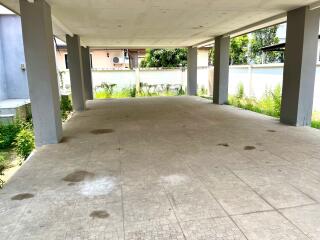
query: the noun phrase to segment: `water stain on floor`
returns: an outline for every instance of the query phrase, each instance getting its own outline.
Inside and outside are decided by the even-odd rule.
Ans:
[[[246,146],[245,145],[244,150],[253,150],[257,148],[253,146],[252,146]]]
[[[97,196],[101,196],[110,194],[113,190],[115,185],[116,179],[115,177],[108,176],[106,177],[100,178],[88,181],[86,181],[81,184],[80,185],[80,192],[82,195],[92,197]]]
[[[216,145],[219,146],[229,147],[229,144],[227,143],[220,143]]]
[[[21,201],[19,200],[29,199],[34,197],[34,194],[26,193],[21,193],[23,194],[18,194],[12,197],[11,200],[17,200]]]
[[[114,132],[114,130],[112,129],[95,129],[91,131],[91,133],[97,135],[101,134],[105,134]]]
[[[91,216],[94,220],[96,218],[103,219],[107,218],[111,215],[105,211],[101,210],[96,210],[98,211],[92,211],[90,215],[90,218]]]
[[[272,132],[272,133],[276,132],[276,130],[270,129],[268,129],[267,132]]]
[[[73,138],[71,137],[63,137],[60,141],[60,143],[66,143],[71,142],[69,141]]]
[[[93,173],[82,170],[79,170],[69,174],[62,179],[63,181],[70,182],[80,182],[84,180],[85,178],[89,178],[94,176],[94,174]]]

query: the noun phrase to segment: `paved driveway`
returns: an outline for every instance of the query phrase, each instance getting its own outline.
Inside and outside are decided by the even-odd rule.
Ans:
[[[208,100],[195,97],[162,97],[130,99],[90,101],[86,112],[75,114],[64,127],[63,143],[40,148],[0,192],[0,239],[10,240],[15,239],[75,239],[198,240],[243,240],[291,240],[320,239],[320,132],[314,129],[289,127],[278,123],[275,119],[227,106],[212,105]]]

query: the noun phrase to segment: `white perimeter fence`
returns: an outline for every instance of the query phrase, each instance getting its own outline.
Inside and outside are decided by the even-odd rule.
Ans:
[[[116,84],[115,91],[130,87],[135,86],[137,82],[144,83],[151,85],[163,84],[178,85],[182,85],[185,89],[187,81],[187,68],[176,68],[172,69],[147,69],[125,70],[92,70],[93,82],[93,88],[95,89],[103,83],[112,84]],[[233,95],[236,94],[239,84],[242,83],[244,87],[244,92],[246,96],[251,97],[261,98],[264,94],[266,90],[273,89],[278,85],[282,85],[283,73],[283,64],[267,64],[265,65],[237,65],[230,66],[229,81],[229,94]],[[212,95],[213,83],[213,67],[198,67],[198,89],[206,89],[209,95]],[[320,111],[320,65],[317,65],[317,70],[314,95],[314,103],[313,105],[314,111]],[[69,71],[66,71],[62,74],[63,78],[63,84],[65,89],[70,89]]]

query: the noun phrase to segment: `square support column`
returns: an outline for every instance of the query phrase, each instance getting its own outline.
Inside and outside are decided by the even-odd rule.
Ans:
[[[83,66],[84,93],[85,100],[92,100],[93,98],[92,79],[91,64],[90,51],[89,47],[81,47],[82,62]]]
[[[311,124],[312,110],[314,92],[314,88],[316,68],[316,63],[318,39],[319,23],[319,10],[310,11],[308,7],[304,7],[287,12],[287,30],[283,81],[281,114],[280,121],[283,123],[296,126],[303,126]]]
[[[226,104],[228,100],[228,94],[229,72],[229,53],[230,37],[227,37],[219,36],[215,38],[215,44],[214,67],[214,76],[213,103],[218,104]]]
[[[187,95],[194,96],[198,95],[197,94],[197,48],[188,47],[187,66]]]
[[[83,66],[82,61],[81,50],[80,39],[78,35],[75,35],[72,37],[68,35],[66,37],[67,42],[68,62],[68,63],[70,74],[70,78],[72,94],[72,98],[73,106],[74,110],[79,111],[84,111],[85,109],[84,85],[83,74]]]
[[[56,67],[53,39],[52,23],[51,16],[51,7],[43,0],[38,0],[33,3],[24,0],[20,0],[20,8],[22,27],[24,47],[26,61],[29,90],[32,107],[32,113],[34,128],[36,144],[38,146],[57,143],[61,140],[62,134],[62,126],[60,113],[59,94]]]

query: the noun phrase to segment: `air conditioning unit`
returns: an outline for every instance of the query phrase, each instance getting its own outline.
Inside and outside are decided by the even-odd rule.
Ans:
[[[119,57],[115,56],[114,58],[113,56],[113,63],[115,64],[119,64],[120,62],[120,61]]]

